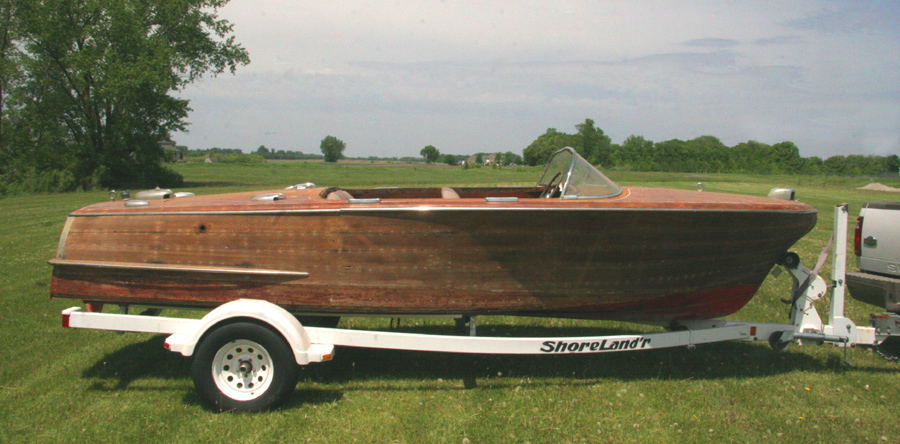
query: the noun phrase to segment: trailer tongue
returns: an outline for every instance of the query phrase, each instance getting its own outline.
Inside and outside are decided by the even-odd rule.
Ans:
[[[667,325],[670,331],[660,333],[588,337],[475,337],[475,319],[470,322],[470,336],[449,336],[309,327],[304,326],[285,309],[265,301],[246,299],[229,302],[211,311],[201,319],[186,319],[127,314],[127,306],[118,314],[84,312],[78,306],[62,311],[64,327],[119,331],[169,334],[164,348],[194,358],[192,376],[201,399],[219,410],[256,411],[268,409],[284,401],[294,389],[298,376],[298,365],[327,361],[333,357],[335,346],[477,354],[533,354],[604,353],[677,347],[693,347],[698,344],[737,340],[751,341],[768,340],[775,349],[782,349],[792,342],[820,344],[826,342],[845,347],[856,345],[877,346],[892,337],[900,336],[900,315],[889,313],[873,315],[873,327],[860,327],[844,316],[844,289],[846,262],[847,205],[835,207],[832,295],[827,323],[823,322],[813,304],[825,295],[830,286],[818,274],[821,265],[811,270],[800,264],[795,255],[787,255],[775,273],[786,270],[794,280],[789,324],[710,320],[686,321]]]

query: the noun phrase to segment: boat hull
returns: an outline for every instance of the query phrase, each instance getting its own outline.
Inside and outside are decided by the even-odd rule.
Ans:
[[[628,205],[598,208],[581,205],[556,206],[450,206],[435,204],[414,206],[320,207],[303,209],[146,211],[141,213],[83,211],[70,216],[55,263],[50,296],[97,302],[167,306],[213,307],[238,298],[264,299],[297,313],[344,315],[515,315],[663,321],[715,318],[733,313],[749,302],[781,254],[815,225],[815,211],[808,208],[731,208],[713,205],[705,208],[670,206],[662,208]]]

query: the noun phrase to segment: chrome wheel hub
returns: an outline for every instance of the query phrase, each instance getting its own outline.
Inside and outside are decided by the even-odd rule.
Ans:
[[[255,399],[263,394],[271,384],[274,372],[270,355],[263,347],[252,341],[242,339],[226,343],[217,353],[213,361],[212,368],[213,378],[216,385],[223,394],[235,400],[244,401]]]

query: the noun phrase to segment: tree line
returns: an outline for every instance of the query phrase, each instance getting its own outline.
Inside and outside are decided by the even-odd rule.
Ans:
[[[254,152],[258,155],[267,160],[312,160],[323,159],[324,155],[308,154],[298,151],[290,151],[270,149],[262,145]]]
[[[62,191],[79,189],[165,186],[178,187],[184,178],[163,165],[167,155],[161,144],[173,132],[186,130],[190,103],[176,94],[204,75],[232,72],[249,62],[248,52],[234,40],[231,24],[216,15],[229,0],[0,0],[0,194],[21,191]],[[710,135],[687,141],[673,140],[655,143],[634,135],[618,146],[587,118],[572,135],[550,129],[524,150],[522,163],[541,164],[553,150],[570,144],[596,165],[652,171],[869,174],[897,171],[897,156],[836,156],[826,159],[800,157],[798,148],[789,141],[771,146],[751,141],[729,148]],[[344,143],[331,135],[321,142],[322,158],[333,162],[343,157]],[[427,161],[459,162],[463,156],[440,154],[437,148],[420,153]],[[515,153],[502,153],[499,162],[518,163]],[[287,151],[267,151],[266,156],[291,158]]]
[[[659,142],[650,141],[641,136],[631,135],[621,144],[616,144],[590,119],[576,126],[576,133],[569,134],[550,128],[527,147],[522,154],[527,165],[541,165],[558,149],[568,146],[576,149],[582,157],[601,167],[638,171],[713,173],[792,174],[818,175],[823,174],[847,176],[874,175],[897,173],[900,168],[900,157],[893,155],[888,156],[838,155],[825,159],[815,156],[805,158],[800,156],[799,148],[790,141],[770,145],[751,140],[729,147],[713,136],[702,136],[686,141],[675,139]]]

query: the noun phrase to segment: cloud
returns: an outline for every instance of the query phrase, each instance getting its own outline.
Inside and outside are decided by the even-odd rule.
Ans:
[[[647,67],[653,67],[658,70],[675,69],[693,71],[703,71],[729,69],[734,68],[737,64],[737,55],[734,51],[724,50],[726,51],[702,52],[678,52],[655,54],[619,61],[618,65],[629,65]]]
[[[805,43],[805,39],[799,36],[795,35],[780,35],[775,37],[760,38],[753,41],[754,45],[762,46],[779,45],[795,45]]]
[[[684,46],[706,48],[731,48],[739,45],[738,40],[718,38],[704,38],[700,39],[695,39],[687,41],[683,43]]]
[[[837,154],[853,139],[857,151],[871,154],[895,145],[900,123],[896,84],[900,84],[900,2],[803,1],[671,2],[515,2],[499,0],[430,3],[407,0],[385,3],[356,1],[298,3],[286,0],[252,2],[233,0],[221,13],[235,25],[237,40],[245,44],[254,62],[234,75],[206,79],[181,93],[193,106],[191,134],[176,135],[176,141],[193,147],[226,146],[253,149],[260,145],[316,152],[319,140],[329,133],[347,141],[349,155],[413,155],[430,143],[445,152],[520,151],[549,127],[572,132],[575,124],[590,118],[617,142],[634,133],[652,140],[686,139],[709,133],[732,145],[752,138],[769,144],[793,139],[805,156]]]
[[[881,30],[896,31],[900,20],[900,3],[893,1],[872,1],[860,2],[853,1],[849,2],[839,2],[831,7],[818,10],[802,18],[785,22],[788,27],[815,31],[825,33],[852,33],[873,30]]]

